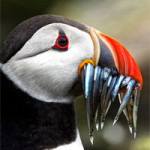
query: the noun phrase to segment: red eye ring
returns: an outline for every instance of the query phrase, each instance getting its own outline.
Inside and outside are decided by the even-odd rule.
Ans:
[[[68,50],[69,42],[68,38],[67,37],[64,32],[60,31],[59,34],[59,35],[56,40],[54,45],[53,48],[57,50]]]

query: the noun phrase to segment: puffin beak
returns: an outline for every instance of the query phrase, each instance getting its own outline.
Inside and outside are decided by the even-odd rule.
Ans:
[[[138,108],[140,91],[142,88],[143,83],[141,74],[139,69],[133,58],[129,53],[124,46],[123,46],[118,42],[112,38],[98,31],[93,28],[89,28],[89,33],[93,42],[94,48],[94,53],[93,58],[85,59],[87,60],[82,61],[78,68],[78,72],[81,77],[83,92],[86,103],[86,108],[87,120],[89,131],[90,140],[93,145],[93,139],[94,126],[96,125],[97,131],[100,123],[102,129],[104,125],[105,118],[111,105],[115,100],[117,95],[119,96],[120,106],[118,112],[116,116],[113,124],[115,124],[119,117],[122,111],[126,117],[129,127],[130,131],[134,130],[134,137],[136,136],[136,132],[137,112]]]

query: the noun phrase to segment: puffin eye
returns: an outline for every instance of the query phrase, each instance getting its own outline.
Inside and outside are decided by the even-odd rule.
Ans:
[[[57,44],[61,47],[66,47],[66,46],[68,43],[68,39],[65,37],[59,37],[57,41]]]
[[[54,45],[53,48],[54,49],[63,51],[68,50],[69,41],[67,37],[63,31],[59,31],[59,35],[56,40]]]

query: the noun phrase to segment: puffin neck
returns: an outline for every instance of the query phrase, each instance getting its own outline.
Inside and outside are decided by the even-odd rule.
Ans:
[[[17,150],[15,149],[30,150],[34,149],[38,150],[55,148],[56,147],[64,144],[68,144],[76,140],[76,124],[74,107],[73,103],[66,104],[58,103],[48,103],[36,100],[20,90],[1,72],[1,103],[2,107],[1,112],[1,132],[2,141],[1,139],[2,148],[6,149]]]

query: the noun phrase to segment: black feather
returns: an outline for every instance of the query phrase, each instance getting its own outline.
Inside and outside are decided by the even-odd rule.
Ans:
[[[40,150],[49,148],[50,149],[58,146],[64,144],[68,144],[76,139],[76,125],[74,109],[74,105],[72,104],[48,103],[36,100],[32,98],[23,92],[19,89],[2,73],[1,74],[1,130],[1,149],[4,150]]]

